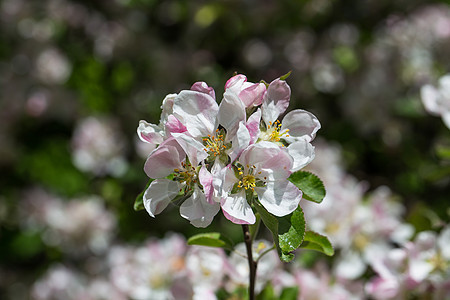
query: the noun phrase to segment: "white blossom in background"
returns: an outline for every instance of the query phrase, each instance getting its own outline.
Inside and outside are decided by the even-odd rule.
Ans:
[[[111,242],[116,225],[116,220],[115,215],[106,210],[102,199],[96,196],[91,196],[79,199],[63,200],[48,194],[42,190],[37,189],[28,191],[21,203],[22,208],[27,217],[24,221],[24,225],[28,228],[35,230],[41,230],[43,240],[47,245],[60,247],[65,252],[77,256],[85,253],[88,251],[98,254],[107,250]]]
[[[425,85],[421,88],[421,94],[422,102],[427,112],[434,115],[441,117],[445,125],[450,129],[450,74],[446,74],[440,78],[437,87],[429,84]]]
[[[186,255],[186,267],[189,279],[190,282],[193,288],[193,299],[203,300],[216,299],[215,292],[222,286],[225,275],[230,268],[227,261],[227,258],[223,249],[200,246],[191,246]]]
[[[316,159],[309,165],[309,170],[320,175],[327,189],[327,194],[323,201],[320,205],[306,201],[300,204],[305,211],[306,223],[313,231],[327,235],[336,249],[341,249],[335,261],[335,267],[334,271],[339,278],[356,279],[362,275],[374,258],[389,250],[393,247],[392,242],[403,244],[411,237],[414,232],[412,226],[403,224],[402,217],[404,207],[394,201],[391,191],[386,187],[380,187],[369,194],[365,194],[365,184],[357,180],[344,172],[340,157],[340,149],[320,142],[316,146]]]
[[[337,280],[331,276],[331,270],[327,269],[326,265],[318,262],[313,269],[306,269],[298,268],[292,271],[295,277],[296,284],[299,288],[298,300],[326,300],[330,299],[337,300],[355,300],[364,299],[363,286],[362,282],[358,281],[347,281]]]
[[[420,232],[412,242],[405,243],[404,247],[393,249],[377,257],[372,264],[377,275],[370,279],[367,283],[365,288],[368,295],[376,299],[402,299],[410,297],[419,297],[432,296],[428,299],[448,299],[450,295],[450,226],[448,225],[441,230],[440,234],[430,231]]]
[[[41,300],[49,300],[72,299],[80,299],[83,292],[86,281],[81,274],[63,265],[57,265],[53,266],[39,279],[34,283],[31,289],[31,293],[32,299]]]
[[[130,246],[116,246],[112,248],[108,254],[108,262],[110,269],[109,279],[115,287],[129,298],[134,299],[143,299],[166,300],[175,299],[172,292],[173,284],[180,279],[187,281],[185,265],[185,259],[186,243],[185,239],[178,235],[172,235],[160,240],[152,241],[147,242],[141,246],[136,247]]]
[[[107,174],[118,177],[123,175],[128,170],[128,164],[125,158],[125,147],[126,143],[118,125],[113,119],[107,118],[95,117],[91,116],[79,121],[74,131],[72,139],[72,160],[76,167],[83,171],[92,173],[96,175],[105,175]]]
[[[231,269],[229,275],[229,281],[225,283],[225,288],[231,292],[240,287],[248,287],[249,269],[246,248],[244,243],[241,243],[235,246],[235,251],[229,256],[229,262]],[[275,249],[271,251],[267,253],[259,260],[256,272],[255,292],[257,293],[261,291],[267,283],[276,277],[278,273],[283,269]],[[255,240],[253,243],[253,260],[258,260],[259,256],[272,247],[272,243],[265,240]]]
[[[63,84],[69,77],[71,73],[72,67],[70,62],[66,56],[60,51],[56,49],[51,48],[45,50],[41,53],[39,55],[36,60],[36,76],[45,83],[50,84]]]

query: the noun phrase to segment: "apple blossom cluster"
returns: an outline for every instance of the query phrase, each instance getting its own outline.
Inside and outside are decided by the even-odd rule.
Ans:
[[[24,198],[20,203],[20,207],[22,226],[29,230],[41,232],[43,242],[50,247],[58,247],[65,253],[75,257],[79,257],[89,253],[101,254],[108,250],[113,238],[117,223],[115,215],[111,212],[105,209],[105,204],[101,197],[94,195],[74,199],[66,200],[50,194],[42,189],[34,188],[26,191]]]
[[[180,214],[196,227],[205,227],[209,225],[220,208],[227,219],[237,224],[254,224],[256,219],[252,207],[253,201],[258,201],[270,214],[280,217],[285,216],[296,210],[302,197],[302,191],[287,179],[293,173],[303,168],[314,159],[314,147],[311,143],[320,127],[318,119],[309,112],[299,109],[288,112],[281,121],[279,117],[288,109],[291,92],[290,87],[283,78],[276,79],[269,84],[263,82],[257,83],[248,82],[244,75],[235,75],[227,81],[221,103],[217,104],[214,90],[204,82],[194,83],[190,90],[184,90],[177,94],[168,94],[163,101],[161,117],[159,124],[150,124],[145,121],[140,121],[137,131],[139,138],[154,148],[146,160],[144,168],[145,172],[152,180],[143,195],[143,203],[148,213],[153,217],[161,212],[171,203],[180,204]]]
[[[248,274],[248,263],[241,253],[237,252],[228,257],[223,249],[197,246],[186,246],[186,241],[182,236],[175,234],[169,234],[164,238],[157,240],[149,240],[138,246],[124,245],[114,245],[100,267],[104,271],[92,276],[79,272],[75,268],[61,264],[55,264],[38,280],[34,284],[31,290],[32,299],[110,299],[114,300],[137,299],[168,300],[172,299],[183,300],[195,299],[210,300],[218,299],[216,293],[221,289],[229,293],[233,293],[238,289],[246,286]],[[272,251],[259,260],[260,268],[257,286],[259,292],[272,281],[278,295],[287,285],[280,282],[290,282],[295,286],[295,279],[284,271],[276,253]],[[257,240],[254,245],[254,255],[257,257],[271,246],[266,240]],[[244,244],[238,244],[237,249],[244,250]],[[292,281],[283,280],[287,275]]]

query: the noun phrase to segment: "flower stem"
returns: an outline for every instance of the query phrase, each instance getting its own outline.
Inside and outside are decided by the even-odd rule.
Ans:
[[[243,224],[242,227],[243,228],[244,240],[246,246],[248,263],[249,263],[249,300],[254,300],[255,298],[255,284],[256,276],[257,262],[253,259],[252,242],[252,238],[250,232],[249,227],[247,224]]]

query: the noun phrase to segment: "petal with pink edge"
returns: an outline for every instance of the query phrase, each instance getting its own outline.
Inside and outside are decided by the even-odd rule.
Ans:
[[[266,87],[264,83],[254,83],[247,87],[243,86],[246,87],[239,93],[239,97],[246,107],[258,106],[262,103],[264,94],[266,91]]]
[[[182,90],[174,100],[173,113],[177,119],[181,121],[186,127],[191,136],[196,138],[200,138],[212,133],[215,130],[218,111],[218,106],[214,98],[207,94],[201,92],[188,90]]]
[[[278,79],[272,81],[267,89],[266,93],[264,95],[262,105],[262,117],[267,126],[271,122],[275,122],[280,115],[285,112],[289,104],[291,92],[289,85],[285,81]]]
[[[247,80],[246,76],[241,74],[239,74],[232,77],[226,82],[225,86],[225,90],[230,89],[236,88],[240,88],[244,82],[248,81]]]
[[[201,92],[207,94],[213,98],[214,100],[215,98],[215,92],[213,88],[208,86],[207,83],[203,82],[197,82],[192,85],[191,90]]]
[[[259,127],[261,119],[261,110],[258,108],[256,112],[255,112],[249,117],[247,121],[246,126],[250,134],[250,144],[254,144],[257,141],[260,131]]]
[[[143,120],[141,120],[137,129],[137,133],[140,139],[144,142],[149,143],[155,145],[159,144],[163,142],[163,135],[162,137],[163,132],[160,126],[155,125],[147,122]]]
[[[203,165],[200,170],[199,173],[199,180],[203,188],[206,199],[208,203],[212,204],[215,202],[213,198],[214,197],[213,176],[207,169],[205,165]]]
[[[289,214],[293,212],[297,208],[302,197],[302,193],[295,185],[288,181],[269,181],[265,187],[261,187],[255,188],[255,190],[261,203],[267,210],[267,211],[276,216],[284,216]]]
[[[169,138],[150,154],[146,161],[144,166],[144,170],[148,177],[153,178],[162,178],[167,176],[173,172],[177,168],[181,168],[181,163],[185,158],[185,154],[183,150],[176,141],[175,139]]]
[[[192,225],[203,228],[208,226],[212,221],[214,217],[220,209],[220,204],[218,203],[211,204],[207,202],[206,198],[203,192],[196,186],[193,193],[191,197],[184,201],[180,208],[180,213],[182,217],[189,220]]]
[[[143,198],[143,203],[145,208],[150,216],[154,217],[158,214],[162,212],[168,205],[178,194],[181,184],[178,182],[166,179],[158,179],[153,181],[144,193]]]
[[[221,204],[222,210],[225,217],[231,221],[236,224],[255,224],[256,218],[253,212],[251,207],[248,203],[246,199],[244,190],[236,194],[233,194],[226,198],[222,199]]]
[[[166,122],[165,127],[166,136],[170,136],[173,133],[181,133],[187,131],[187,129],[175,116],[171,115],[169,115]]]
[[[285,138],[288,140],[298,138],[304,138],[308,141],[312,141],[315,137],[316,133],[321,127],[319,120],[311,113],[300,109],[296,109],[286,114],[282,122],[281,132],[289,128],[289,134],[290,138]]]

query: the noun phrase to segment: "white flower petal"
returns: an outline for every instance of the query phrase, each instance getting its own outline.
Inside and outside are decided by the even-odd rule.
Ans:
[[[294,161],[293,163],[292,172],[298,171],[310,163],[314,159],[315,155],[314,147],[308,141],[301,139],[291,144],[287,147],[287,151]]]
[[[176,140],[182,148],[187,155],[192,166],[196,166],[202,161],[207,158],[208,154],[205,150],[205,146],[197,140],[190,136],[185,133],[172,133],[172,135]]]
[[[159,144],[163,142],[163,131],[159,126],[152,124],[149,123],[143,120],[141,120],[137,129],[137,133],[141,141],[154,145],[155,145]]]
[[[174,100],[177,95],[178,94],[168,94],[164,99],[161,106],[162,111],[160,121],[161,124],[165,124],[169,115],[171,115],[173,112],[173,106]]]
[[[225,217],[231,221],[236,224],[255,224],[256,218],[250,206],[247,202],[244,190],[238,192],[240,193],[230,195],[229,197],[222,199],[221,204],[222,209]]]
[[[293,212],[297,208],[302,197],[302,192],[293,184],[287,180],[283,181],[271,181],[266,183],[268,184],[264,187],[260,187],[254,188],[262,205],[266,208],[268,212],[276,216],[284,216],[289,214]]]
[[[239,123],[246,120],[246,114],[244,105],[237,95],[228,91],[224,93],[224,97],[219,106],[218,119],[219,123],[227,130],[227,140],[230,140],[234,135],[238,129]]]
[[[438,104],[440,96],[439,92],[436,88],[431,85],[426,85],[422,87],[420,91],[423,105],[428,112],[432,114],[439,115],[440,113],[440,109]]]
[[[299,109],[288,112],[283,119],[282,123],[281,132],[287,129],[289,129],[288,133],[291,139],[299,138],[303,138],[310,142],[315,138],[316,132],[322,127],[319,121],[312,113]],[[289,142],[290,139],[286,138]]]
[[[218,106],[215,100],[209,95],[201,92],[188,90],[182,90],[174,100],[173,109],[173,115],[184,124],[191,135],[196,138],[201,138],[213,132],[216,127],[216,123],[218,111]]]
[[[214,217],[220,209],[219,203],[212,204],[208,203],[204,194],[200,189],[196,186],[193,193],[191,197],[184,201],[180,208],[180,213],[182,217],[189,220],[192,225],[203,228],[208,226],[212,221]]]
[[[234,162],[236,159],[249,144],[250,142],[250,134],[247,128],[244,124],[244,122],[240,122],[239,127],[237,131],[232,140],[232,147],[230,152],[228,153],[232,162]]]
[[[166,179],[158,179],[153,181],[144,193],[143,198],[143,204],[149,215],[153,217],[158,214],[162,212],[167,206],[178,194],[181,184],[178,182]]]

